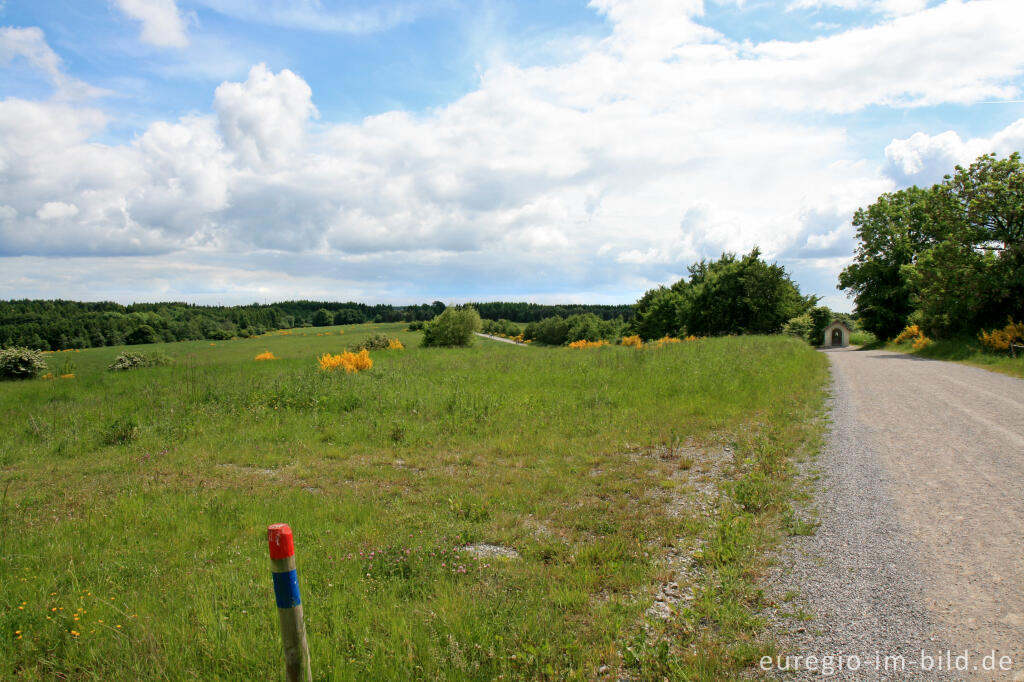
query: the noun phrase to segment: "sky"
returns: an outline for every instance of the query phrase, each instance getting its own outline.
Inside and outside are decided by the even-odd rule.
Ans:
[[[396,303],[487,301],[633,303],[646,289],[677,281],[695,261],[754,249],[785,267],[802,289],[837,311],[853,308],[835,281],[857,248],[852,213],[887,192],[914,184],[926,186],[983,153],[1007,154],[1024,149],[1024,0],[12,0],[0,1],[0,297],[233,304],[299,299]]]

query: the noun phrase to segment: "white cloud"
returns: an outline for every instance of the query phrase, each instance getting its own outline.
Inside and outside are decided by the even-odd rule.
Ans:
[[[275,75],[262,63],[251,68],[246,83],[224,83],[217,88],[214,99],[214,109],[218,117],[219,127],[227,146],[245,163],[254,166],[273,166],[282,164],[287,157],[301,148],[308,120],[318,114],[311,100],[312,91],[305,81],[287,69]]]
[[[37,27],[18,28],[14,27],[0,27],[0,66],[8,66],[18,58],[22,58],[33,68],[44,72],[54,87],[56,97],[63,100],[105,96],[112,93],[106,90],[92,86],[66,75],[63,70],[62,60],[50,47],[46,41],[43,31]]]
[[[74,217],[79,213],[78,207],[73,204],[69,204],[57,201],[58,202],[48,202],[38,209],[36,213],[37,217],[41,220],[49,220]]]
[[[478,89],[442,107],[422,113],[386,112],[352,124],[317,123],[312,89],[298,74],[255,65],[244,82],[223,82],[215,91],[212,113],[154,122],[129,145],[105,145],[94,141],[108,119],[96,109],[10,99],[0,102],[0,169],[9,182],[0,185],[0,204],[14,212],[0,221],[0,255],[158,255],[162,274],[184,260],[207,264],[188,275],[208,280],[196,297],[230,289],[226,282],[248,268],[262,273],[275,295],[312,295],[334,279],[346,284],[345,294],[326,286],[327,296],[439,296],[477,282],[493,291],[621,292],[678,277],[693,260],[760,245],[766,255],[831,278],[854,248],[848,221],[854,210],[893,187],[897,172],[919,174],[943,154],[965,155],[972,142],[918,136],[891,144],[885,169],[859,160],[843,123],[827,115],[875,106],[917,106],[946,101],[966,102],[1014,93],[1024,62],[1015,27],[1024,21],[1024,4],[1011,0],[957,2],[811,41],[737,44],[700,25],[702,3],[593,0],[614,27],[610,36],[566,64],[528,68],[501,62],[482,72]],[[44,221],[41,206],[58,203],[78,208],[78,214]],[[180,285],[168,284],[168,296],[183,297]],[[307,294],[294,293],[300,281],[311,283]]]
[[[886,164],[885,173],[901,186],[911,185],[928,186],[941,181],[944,175],[952,173],[956,165],[968,165],[982,154],[994,153],[1001,157],[1016,151],[1024,151],[1024,117],[989,138],[973,138],[965,141],[954,131],[950,130],[937,135],[930,135],[919,132],[906,139],[894,139],[885,149]]]
[[[140,21],[142,25],[140,41],[160,47],[187,47],[189,43],[185,19],[176,4],[174,0],[113,0],[118,9],[130,18]]]

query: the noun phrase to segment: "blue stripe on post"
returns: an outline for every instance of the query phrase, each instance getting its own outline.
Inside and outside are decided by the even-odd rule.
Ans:
[[[272,573],[277,607],[283,609],[292,608],[301,604],[296,569],[291,571],[278,573]]]

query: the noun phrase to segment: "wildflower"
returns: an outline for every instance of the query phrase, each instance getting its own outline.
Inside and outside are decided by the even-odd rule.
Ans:
[[[268,350],[264,352],[255,356],[254,360],[258,361],[273,360],[277,359],[272,352]]]

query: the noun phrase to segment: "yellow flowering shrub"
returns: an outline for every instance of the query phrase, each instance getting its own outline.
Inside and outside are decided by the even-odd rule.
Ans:
[[[332,371],[343,369],[349,373],[372,369],[373,362],[369,355],[368,350],[364,349],[356,353],[346,351],[340,354],[333,355],[328,352],[318,358],[321,371]]]
[[[681,339],[673,337],[667,335],[654,342],[655,347],[659,348],[667,344],[673,344],[680,343],[683,341]]]
[[[1011,344],[1024,344],[1024,322],[1015,322],[1010,318],[1007,325],[1001,329],[996,329],[989,332],[981,331],[978,336],[985,347],[993,351],[999,351],[1008,350]]]
[[[688,342],[691,342],[700,340],[702,338],[692,335],[688,335],[684,340]]]
[[[919,329],[918,325],[910,325],[904,328],[901,332],[894,340],[895,343],[900,344],[923,336],[923,332]]]
[[[567,344],[569,348],[577,349],[596,348],[609,345],[607,341],[603,340],[595,341],[589,341],[583,339]]]
[[[405,348],[403,344],[396,338],[389,339],[388,350],[404,350]]]
[[[275,360],[277,359],[272,352],[268,350],[255,356],[254,360],[257,361]]]
[[[643,342],[641,338],[637,335],[631,335],[629,336],[623,337],[621,345],[626,346],[640,348],[643,346]]]
[[[899,344],[911,341],[913,350],[922,350],[931,344],[932,340],[925,335],[916,324],[907,326],[895,339],[895,343]]]

